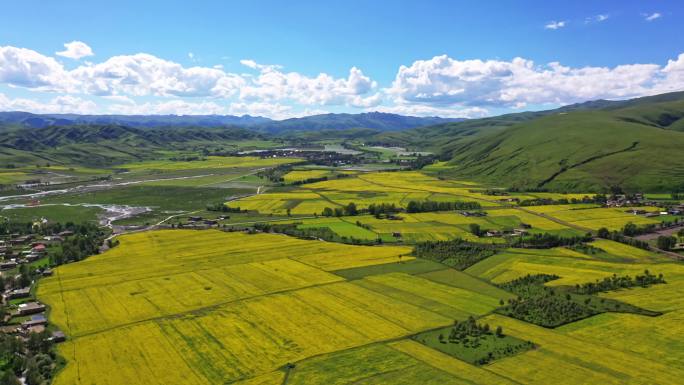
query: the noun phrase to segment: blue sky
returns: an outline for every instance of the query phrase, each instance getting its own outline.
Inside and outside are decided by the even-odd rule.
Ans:
[[[193,1],[66,1],[52,2],[25,0],[0,5],[0,110],[26,110],[36,112],[123,113],[207,113],[263,115],[278,118],[326,112],[359,112],[376,110],[408,114],[476,117],[526,109],[538,109],[597,98],[620,99],[684,89],[684,37],[680,22],[684,14],[684,4],[677,1],[501,1],[484,3],[480,1]]]

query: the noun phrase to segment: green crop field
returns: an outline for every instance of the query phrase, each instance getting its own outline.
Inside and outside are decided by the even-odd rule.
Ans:
[[[0,209],[0,215],[10,221],[22,223],[42,221],[43,219],[54,222],[60,222],[64,223],[70,221],[81,223],[82,222],[95,221],[102,210],[96,207],[72,206],[67,206],[57,204],[53,205],[47,205],[32,207]]]

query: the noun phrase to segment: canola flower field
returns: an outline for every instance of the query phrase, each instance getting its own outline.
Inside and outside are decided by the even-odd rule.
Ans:
[[[55,384],[237,384],[241,385],[396,384],[650,384],[679,384],[684,376],[684,341],[681,336],[684,313],[684,265],[659,254],[607,240],[593,240],[594,251],[561,247],[549,249],[506,249],[461,271],[412,257],[412,242],[461,238],[474,241],[502,243],[503,239],[478,237],[468,230],[471,223],[487,230],[513,229],[527,223],[530,232],[575,235],[584,234],[577,228],[620,227],[629,222],[644,224],[658,221],[615,209],[588,205],[534,206],[522,210],[485,194],[482,186],[464,181],[446,181],[416,172],[377,172],[301,185],[286,191],[267,192],[229,204],[264,214],[318,214],[326,207],[340,207],[352,201],[363,208],[373,203],[393,203],[404,208],[409,200],[464,201],[479,202],[487,216],[467,217],[455,212],[401,213],[399,220],[368,216],[292,219],[302,227],[326,227],[344,237],[391,240],[399,232],[403,241],[372,246],[354,246],[273,234],[195,230],[156,230],[122,235],[118,246],[83,261],[57,267],[53,276],[40,281],[37,296],[50,307],[49,317],[69,338],[58,347],[67,364],[56,376]],[[555,274],[561,278],[545,283],[551,287],[582,284],[614,275],[639,275],[645,270],[664,275],[668,283],[597,294],[663,314],[653,317],[622,313],[604,313],[550,329],[493,313],[502,303],[516,296],[495,286],[529,274]],[[479,366],[472,365],[409,338],[417,333],[444,328],[471,316],[512,336],[533,343],[535,348]],[[308,179],[319,169],[287,173],[289,181]]]

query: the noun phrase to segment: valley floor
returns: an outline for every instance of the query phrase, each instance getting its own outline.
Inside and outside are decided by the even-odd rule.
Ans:
[[[242,385],[353,384],[679,384],[684,376],[684,341],[681,337],[684,314],[684,265],[669,256],[605,239],[589,239],[579,247],[522,248],[510,246],[516,229],[519,237],[545,234],[563,238],[580,238],[600,229],[621,230],[626,224],[655,225],[672,218],[644,215],[661,209],[647,206],[642,216],[627,212],[629,207],[614,208],[588,203],[521,207],[507,197],[489,195],[485,187],[468,181],[442,180],[416,171],[374,172],[320,168],[286,171],[279,186],[258,173],[263,168],[288,163],[254,160],[229,167],[217,159],[203,165],[213,166],[215,176],[143,182],[122,188],[62,194],[43,199],[45,203],[99,202],[151,207],[150,212],[120,222],[169,228],[135,232],[114,238],[120,242],[101,254],[57,267],[52,276],[39,280],[36,298],[49,306],[49,322],[67,334],[67,341],[58,345],[59,354],[66,359],[66,366],[57,373],[54,384],[238,384]],[[625,311],[607,311],[550,329],[502,314],[501,307],[518,297],[500,285],[531,274],[557,276],[544,285],[560,291],[613,276],[636,276],[646,271],[663,275],[666,283],[601,292],[595,300],[623,302]],[[435,349],[418,336],[437,334],[471,318],[493,330],[501,327],[504,335],[483,339],[502,349],[487,362],[478,364],[444,352],[464,350],[472,357],[489,352],[465,348]],[[458,270],[447,260],[417,258],[414,247],[421,242],[451,241],[457,238],[495,250]],[[153,168],[170,176],[205,175],[206,169],[189,170],[172,161],[128,166],[133,174]],[[420,212],[406,212],[410,202],[469,202],[475,209]],[[383,204],[401,209],[394,215],[374,215],[367,211]],[[255,224],[279,225],[299,237],[260,230]],[[214,223],[204,230],[192,229],[195,215]],[[555,194],[551,199],[582,199],[586,194]],[[326,208],[341,215],[324,216]],[[514,349],[506,341],[527,346]],[[86,219],[98,213],[80,212]],[[36,215],[30,206],[24,216]],[[627,312],[633,308],[643,309],[643,313]],[[66,218],[74,213],[54,212]]]

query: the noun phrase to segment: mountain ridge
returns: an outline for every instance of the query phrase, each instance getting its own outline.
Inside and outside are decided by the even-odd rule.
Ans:
[[[312,131],[326,129],[368,128],[383,131],[401,130],[441,123],[457,121],[461,119],[434,117],[420,117],[378,112],[370,112],[354,114],[344,113],[333,113],[313,115],[304,117],[275,120],[259,116],[243,115],[239,116],[233,115],[91,115],[69,114],[36,114],[19,111],[0,112],[0,125],[15,128],[43,128],[53,126],[85,125],[94,124],[110,124],[145,129],[149,128],[180,127],[239,127],[252,129],[273,134],[297,131]]]

